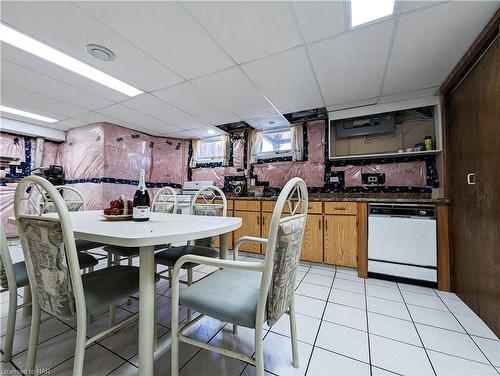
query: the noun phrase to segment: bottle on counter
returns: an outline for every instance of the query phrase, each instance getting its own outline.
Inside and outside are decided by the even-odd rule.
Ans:
[[[427,136],[424,138],[425,150],[429,151],[432,150],[433,150],[433,145],[432,138],[431,136]]]
[[[144,169],[141,169],[139,182],[138,187],[135,193],[133,201],[133,221],[148,221],[150,217],[150,199],[149,194],[146,188],[145,180],[145,176]]]

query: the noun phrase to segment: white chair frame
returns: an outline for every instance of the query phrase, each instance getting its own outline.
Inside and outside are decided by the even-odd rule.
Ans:
[[[67,263],[75,301],[77,330],[73,372],[73,376],[79,376],[83,375],[83,369],[85,348],[109,334],[118,330],[134,321],[139,314],[134,314],[111,327],[87,339],[87,313],[83,287],[74,236],[69,213],[63,199],[55,187],[51,183],[39,176],[30,176],[21,180],[16,189],[14,203],[15,214],[16,218],[34,218],[47,221],[60,222],[64,241]],[[33,266],[25,252],[26,266],[30,282],[32,301],[32,316],[26,368],[28,374],[35,374],[35,369],[41,314],[37,291],[36,281],[33,277],[34,273]],[[46,193],[55,206],[58,214],[58,218],[44,216],[34,204],[31,195],[35,189],[41,194]],[[30,214],[22,212],[27,200],[31,204],[37,214]],[[20,231],[19,235],[22,240],[25,235]],[[31,187],[30,193],[26,194],[28,187]]]
[[[233,260],[214,259],[195,255],[186,255],[180,258],[175,265],[173,272],[172,305],[172,320],[171,331],[172,335],[171,354],[171,376],[177,376],[179,368],[179,341],[183,342],[247,362],[256,366],[256,376],[264,376],[263,326],[267,305],[268,292],[271,284],[273,269],[273,260],[276,247],[279,224],[289,220],[307,216],[308,202],[308,194],[305,182],[299,178],[293,178],[284,186],[275,206],[272,216],[268,239],[245,236],[239,239],[234,246]],[[244,354],[205,343],[186,336],[182,333],[201,319],[204,315],[199,315],[179,328],[179,274],[182,264],[190,262],[217,267],[251,271],[257,271],[262,273],[261,285],[256,314],[255,329],[255,359]],[[240,245],[245,242],[254,242],[266,244],[266,256],[263,262],[252,262],[238,261],[238,252]],[[287,312],[290,317],[290,322],[293,366],[298,369],[299,365],[294,297]],[[283,218],[280,217],[287,201],[291,216]],[[236,325],[233,323],[233,333],[237,332]],[[297,199],[292,201],[294,194],[297,194]],[[300,207],[300,213],[296,213]]]
[[[58,185],[53,187],[57,188],[56,189],[60,194],[66,204],[71,203],[75,203],[80,204],[81,202],[81,206],[78,211],[82,210],[82,211],[86,210],[85,205],[85,201],[82,193],[76,189],[72,187],[65,185]],[[75,194],[78,198],[79,199],[73,200],[68,200],[64,199],[64,191],[67,191],[71,193],[71,194]],[[39,204],[42,208],[41,211],[44,212],[47,201],[42,198],[44,197],[40,196],[39,199]]]
[[[25,317],[31,315],[31,291],[29,285],[24,287],[24,303],[18,306],[17,286],[14,269],[5,233],[3,226],[0,226],[1,237],[0,240],[0,256],[7,280],[9,297],[9,303],[6,333],[4,343],[2,361],[7,362],[11,360],[12,356],[13,344],[16,320],[16,311],[23,308],[23,314]]]
[[[153,202],[152,209],[154,209],[154,204],[158,202],[161,202],[170,203],[170,197],[174,198],[173,199],[173,214],[177,214],[177,208],[178,204],[177,197],[177,192],[174,188],[167,186],[166,186],[157,191],[153,199]]]

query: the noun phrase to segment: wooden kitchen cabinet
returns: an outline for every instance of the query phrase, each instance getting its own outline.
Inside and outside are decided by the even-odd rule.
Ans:
[[[357,219],[356,215],[324,215],[324,263],[357,268],[357,252],[358,244],[357,239],[358,235],[357,226]]]
[[[303,237],[301,255],[301,260],[317,262],[323,262],[323,215],[308,214],[307,218],[306,225]]]
[[[240,237],[247,236],[261,237],[261,214],[259,210],[258,212],[252,211],[242,211],[234,210],[234,216],[242,218],[242,226],[234,231],[234,241],[236,242]],[[260,244],[256,243],[243,243],[240,248],[241,251],[245,251],[255,253],[261,253],[261,248]]]

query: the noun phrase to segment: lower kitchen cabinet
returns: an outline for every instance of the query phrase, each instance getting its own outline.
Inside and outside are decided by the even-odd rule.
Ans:
[[[357,268],[357,250],[358,246],[357,241],[358,234],[357,225],[357,217],[354,215],[324,215],[324,263]]]
[[[319,215],[309,214],[307,217],[306,225],[303,237],[301,255],[301,260],[316,262],[323,262],[323,216]]]
[[[234,242],[236,242],[240,237],[247,236],[261,237],[261,213],[253,211],[238,211],[234,211],[234,216],[242,218],[242,226],[234,231]],[[241,245],[240,250],[243,251],[255,253],[261,253],[261,247],[259,243],[254,243],[246,242]]]

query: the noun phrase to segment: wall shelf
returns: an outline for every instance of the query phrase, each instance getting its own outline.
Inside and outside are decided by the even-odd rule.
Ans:
[[[441,150],[432,150],[428,151],[405,152],[401,153],[396,152],[382,153],[364,154],[352,155],[334,156],[329,159],[331,160],[348,160],[367,159],[390,158],[406,157],[411,156],[416,156],[435,155],[441,153]]]

